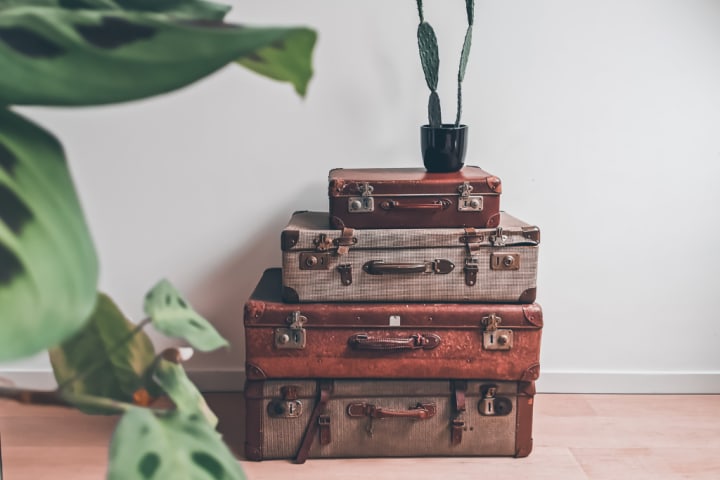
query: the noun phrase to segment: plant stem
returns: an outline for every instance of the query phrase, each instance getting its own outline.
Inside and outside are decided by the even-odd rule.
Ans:
[[[423,9],[422,0],[416,0],[420,23],[424,22],[424,18]]]
[[[35,405],[47,405],[64,407],[69,408],[77,408],[82,407],[90,409],[100,409],[104,411],[119,414],[125,413],[132,408],[140,408],[132,404],[119,401],[109,398],[83,394],[74,394],[57,390],[50,391],[5,387],[0,387],[0,398],[12,400],[22,404]],[[168,409],[150,409],[156,412],[163,413]]]
[[[63,391],[75,382],[82,380],[86,378],[100,369],[108,362],[109,362],[113,353],[126,344],[147,325],[151,323],[151,318],[146,318],[137,324],[134,329],[118,341],[114,346],[110,348],[106,357],[102,362],[91,365],[88,369],[77,373],[72,377],[61,383],[58,387],[58,391]]]

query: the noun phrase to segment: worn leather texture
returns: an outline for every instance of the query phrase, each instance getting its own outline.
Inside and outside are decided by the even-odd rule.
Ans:
[[[295,212],[282,234],[282,263],[285,300],[289,302],[456,302],[531,303],[535,296],[540,230],[503,212],[499,228],[481,229],[446,228],[422,229],[357,229],[342,231],[329,227],[327,212]],[[374,272],[368,265],[407,266],[427,265],[426,272],[383,273]],[[507,257],[515,258],[517,269],[494,268],[494,263]]]
[[[320,433],[316,431],[309,452],[309,458],[332,457],[469,456],[527,456],[532,448],[532,407],[534,391],[532,383],[468,380],[464,398],[466,409],[459,417],[453,394],[453,382],[446,380],[433,381],[415,380],[390,381],[376,380],[335,380],[333,390],[323,414],[328,430],[329,443],[320,443]],[[285,379],[268,381],[249,381],[246,389],[247,423],[248,428],[246,450],[251,453],[248,457],[255,460],[268,459],[295,458],[297,454],[318,396],[317,381]],[[419,404],[433,405],[434,414],[423,419],[406,417],[372,418],[368,416],[349,416],[348,409],[352,404],[364,403],[388,411],[409,412]],[[302,413],[294,419],[271,413],[275,411],[269,405],[282,399],[281,387],[288,385],[296,386],[299,393],[298,401],[302,404]],[[483,416],[483,398],[489,387],[497,387],[495,398],[502,398],[505,406],[510,406],[510,411],[505,415]],[[459,441],[454,442],[453,425],[459,418],[462,424]]]
[[[280,297],[280,269],[267,269],[245,306],[244,319],[248,379],[289,378],[457,378],[461,379],[488,378],[517,381],[538,378],[543,317],[540,305],[489,304],[353,303],[323,303],[287,304]],[[275,341],[277,329],[287,328],[294,312],[304,318],[305,347],[296,349],[284,348]],[[493,314],[499,318],[498,330],[511,330],[512,346],[509,350],[491,350],[484,347],[485,322]],[[373,348],[365,348],[354,340],[364,334]],[[496,336],[505,335],[503,331],[496,331]],[[415,344],[417,348],[407,348],[407,344]]]
[[[502,187],[500,179],[475,166],[467,166],[458,172],[446,173],[429,173],[419,168],[394,168],[334,169],[329,172],[329,209],[334,227],[371,228],[428,228],[451,227],[497,227]],[[462,201],[459,189],[466,181],[471,188],[470,195],[482,198],[482,209],[478,211],[458,211],[458,203]],[[375,206],[372,212],[354,213],[349,203],[362,194],[365,183],[372,189],[371,195]]]

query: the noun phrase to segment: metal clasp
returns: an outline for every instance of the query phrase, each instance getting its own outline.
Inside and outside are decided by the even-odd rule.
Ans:
[[[460,196],[458,203],[458,211],[463,212],[475,212],[482,211],[483,207],[483,197],[480,195],[471,196],[470,194],[474,188],[469,182],[465,182],[457,188],[458,189]]]
[[[471,287],[475,285],[477,281],[477,276],[479,269],[478,263],[476,258],[471,257],[465,259],[464,271],[465,283],[466,285]]]
[[[501,329],[497,327],[502,323],[502,318],[494,313],[490,315],[482,318],[482,323],[484,327],[483,336],[483,347],[487,350],[511,350],[513,343],[513,331],[509,329]]]
[[[489,235],[489,240],[492,246],[505,246],[508,238],[507,235],[503,234],[503,227],[497,227],[495,235]]]
[[[299,311],[295,311],[287,318],[288,328],[277,328],[275,331],[275,347],[279,349],[304,349],[306,345],[306,331],[303,326],[307,320],[306,316],[301,315]]]
[[[371,196],[374,188],[367,182],[357,184],[357,189],[361,196],[348,197],[348,213],[368,213],[374,211],[374,198]]]
[[[496,385],[489,385],[481,388],[482,399],[480,401],[478,405],[478,410],[481,415],[486,416],[504,416],[509,414],[512,410],[513,406],[511,400],[505,397],[496,397],[497,387]]]

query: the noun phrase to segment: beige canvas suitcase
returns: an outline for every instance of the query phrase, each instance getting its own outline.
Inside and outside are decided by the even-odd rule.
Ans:
[[[248,381],[245,388],[246,408],[246,457],[253,460],[293,458],[300,464],[307,458],[337,457],[469,456],[527,456],[532,448],[532,417],[535,388],[533,382],[503,382],[488,380],[311,380],[285,379],[281,380]]]
[[[331,228],[327,212],[296,212],[281,234],[283,285],[283,299],[287,302],[445,302],[532,303],[536,296],[536,279],[540,229],[501,211],[499,226],[495,228],[372,229]]]

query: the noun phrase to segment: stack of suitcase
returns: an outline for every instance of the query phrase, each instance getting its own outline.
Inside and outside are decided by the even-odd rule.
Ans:
[[[539,374],[542,311],[535,301],[539,229],[500,211],[501,181],[477,167],[468,166],[456,173],[427,173],[421,169],[334,169],[329,176],[330,212],[295,212],[281,236],[282,269],[267,269],[245,307],[246,363],[246,457],[253,460],[291,458],[300,463],[311,457],[457,456],[526,456],[531,452],[534,382]]]

